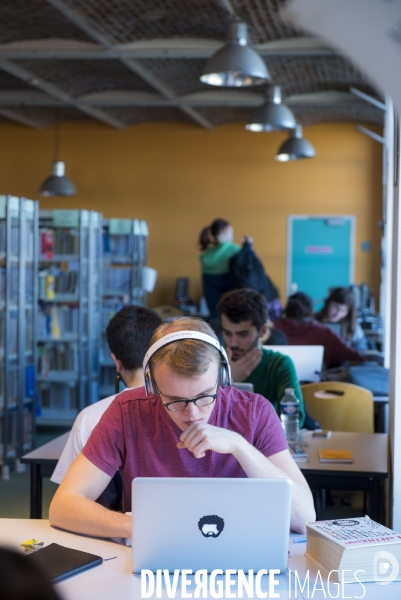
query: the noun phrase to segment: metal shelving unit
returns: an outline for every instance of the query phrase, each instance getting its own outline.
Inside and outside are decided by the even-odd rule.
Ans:
[[[38,264],[37,240],[38,236],[38,202],[8,195],[0,197],[0,463],[2,467],[2,477],[7,479],[10,465],[14,464],[18,471],[19,465],[19,458],[32,447],[35,406],[35,358],[36,354],[35,327],[35,316]]]
[[[100,327],[100,279],[102,248],[102,217],[100,213],[84,210],[39,211],[39,259],[38,322],[37,326],[38,336],[37,376],[39,404],[38,425],[71,425],[79,411],[98,400],[98,391]]]
[[[103,398],[113,394],[115,389],[115,367],[110,357],[110,353],[107,343],[105,331],[109,321],[123,306],[130,304],[146,306],[147,302],[147,296],[142,284],[143,274],[143,267],[147,266],[148,242],[148,226],[146,221],[135,219],[110,219],[103,221],[103,247],[101,304],[101,335],[100,358],[100,376],[99,397]]]

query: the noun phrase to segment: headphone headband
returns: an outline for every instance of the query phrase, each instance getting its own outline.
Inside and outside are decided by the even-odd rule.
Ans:
[[[144,369],[153,355],[162,347],[179,340],[188,339],[196,340],[205,342],[215,347],[219,352],[223,351],[224,358],[228,360],[224,349],[223,349],[218,341],[209,335],[201,332],[189,330],[181,330],[183,331],[174,332],[161,338],[152,345],[148,350],[144,358],[143,365]]]
[[[223,387],[231,384],[231,376],[230,367],[227,355],[224,349],[216,339],[209,335],[201,332],[190,330],[183,330],[168,334],[157,341],[149,348],[144,358],[143,364],[143,368],[145,380],[145,385],[147,393],[152,392],[153,384],[151,387],[150,382],[152,378],[150,373],[149,362],[152,356],[161,348],[171,343],[186,339],[200,341],[212,346],[219,352],[222,358],[222,366],[225,374],[224,379],[222,382]]]

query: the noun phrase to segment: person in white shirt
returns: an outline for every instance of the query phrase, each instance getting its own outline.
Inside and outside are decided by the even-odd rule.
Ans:
[[[115,364],[117,373],[127,388],[135,388],[144,386],[142,363],[151,338],[155,330],[162,322],[160,318],[155,311],[144,307],[130,305],[122,308],[110,321],[106,330],[107,341],[111,352],[111,357]],[[74,423],[65,447],[50,480],[60,484],[73,461],[80,453],[103,414],[113,401],[117,393],[83,409],[78,415]],[[97,500],[102,504],[111,506],[115,500],[116,491],[109,491]]]

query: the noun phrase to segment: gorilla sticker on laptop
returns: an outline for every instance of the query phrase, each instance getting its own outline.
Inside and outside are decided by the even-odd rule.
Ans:
[[[210,537],[217,538],[224,529],[224,520],[220,517],[216,515],[209,515],[201,517],[198,522],[198,527],[204,537]]]

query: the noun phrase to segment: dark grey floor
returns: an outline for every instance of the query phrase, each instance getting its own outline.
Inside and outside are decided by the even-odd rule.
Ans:
[[[25,465],[25,472],[16,472],[10,468],[10,480],[4,480],[0,479],[0,518],[29,518],[30,469],[29,465]],[[38,447],[51,440],[68,430],[68,428],[38,428],[35,446]],[[58,486],[47,479],[43,479],[43,518],[48,518],[48,508],[51,500]]]

